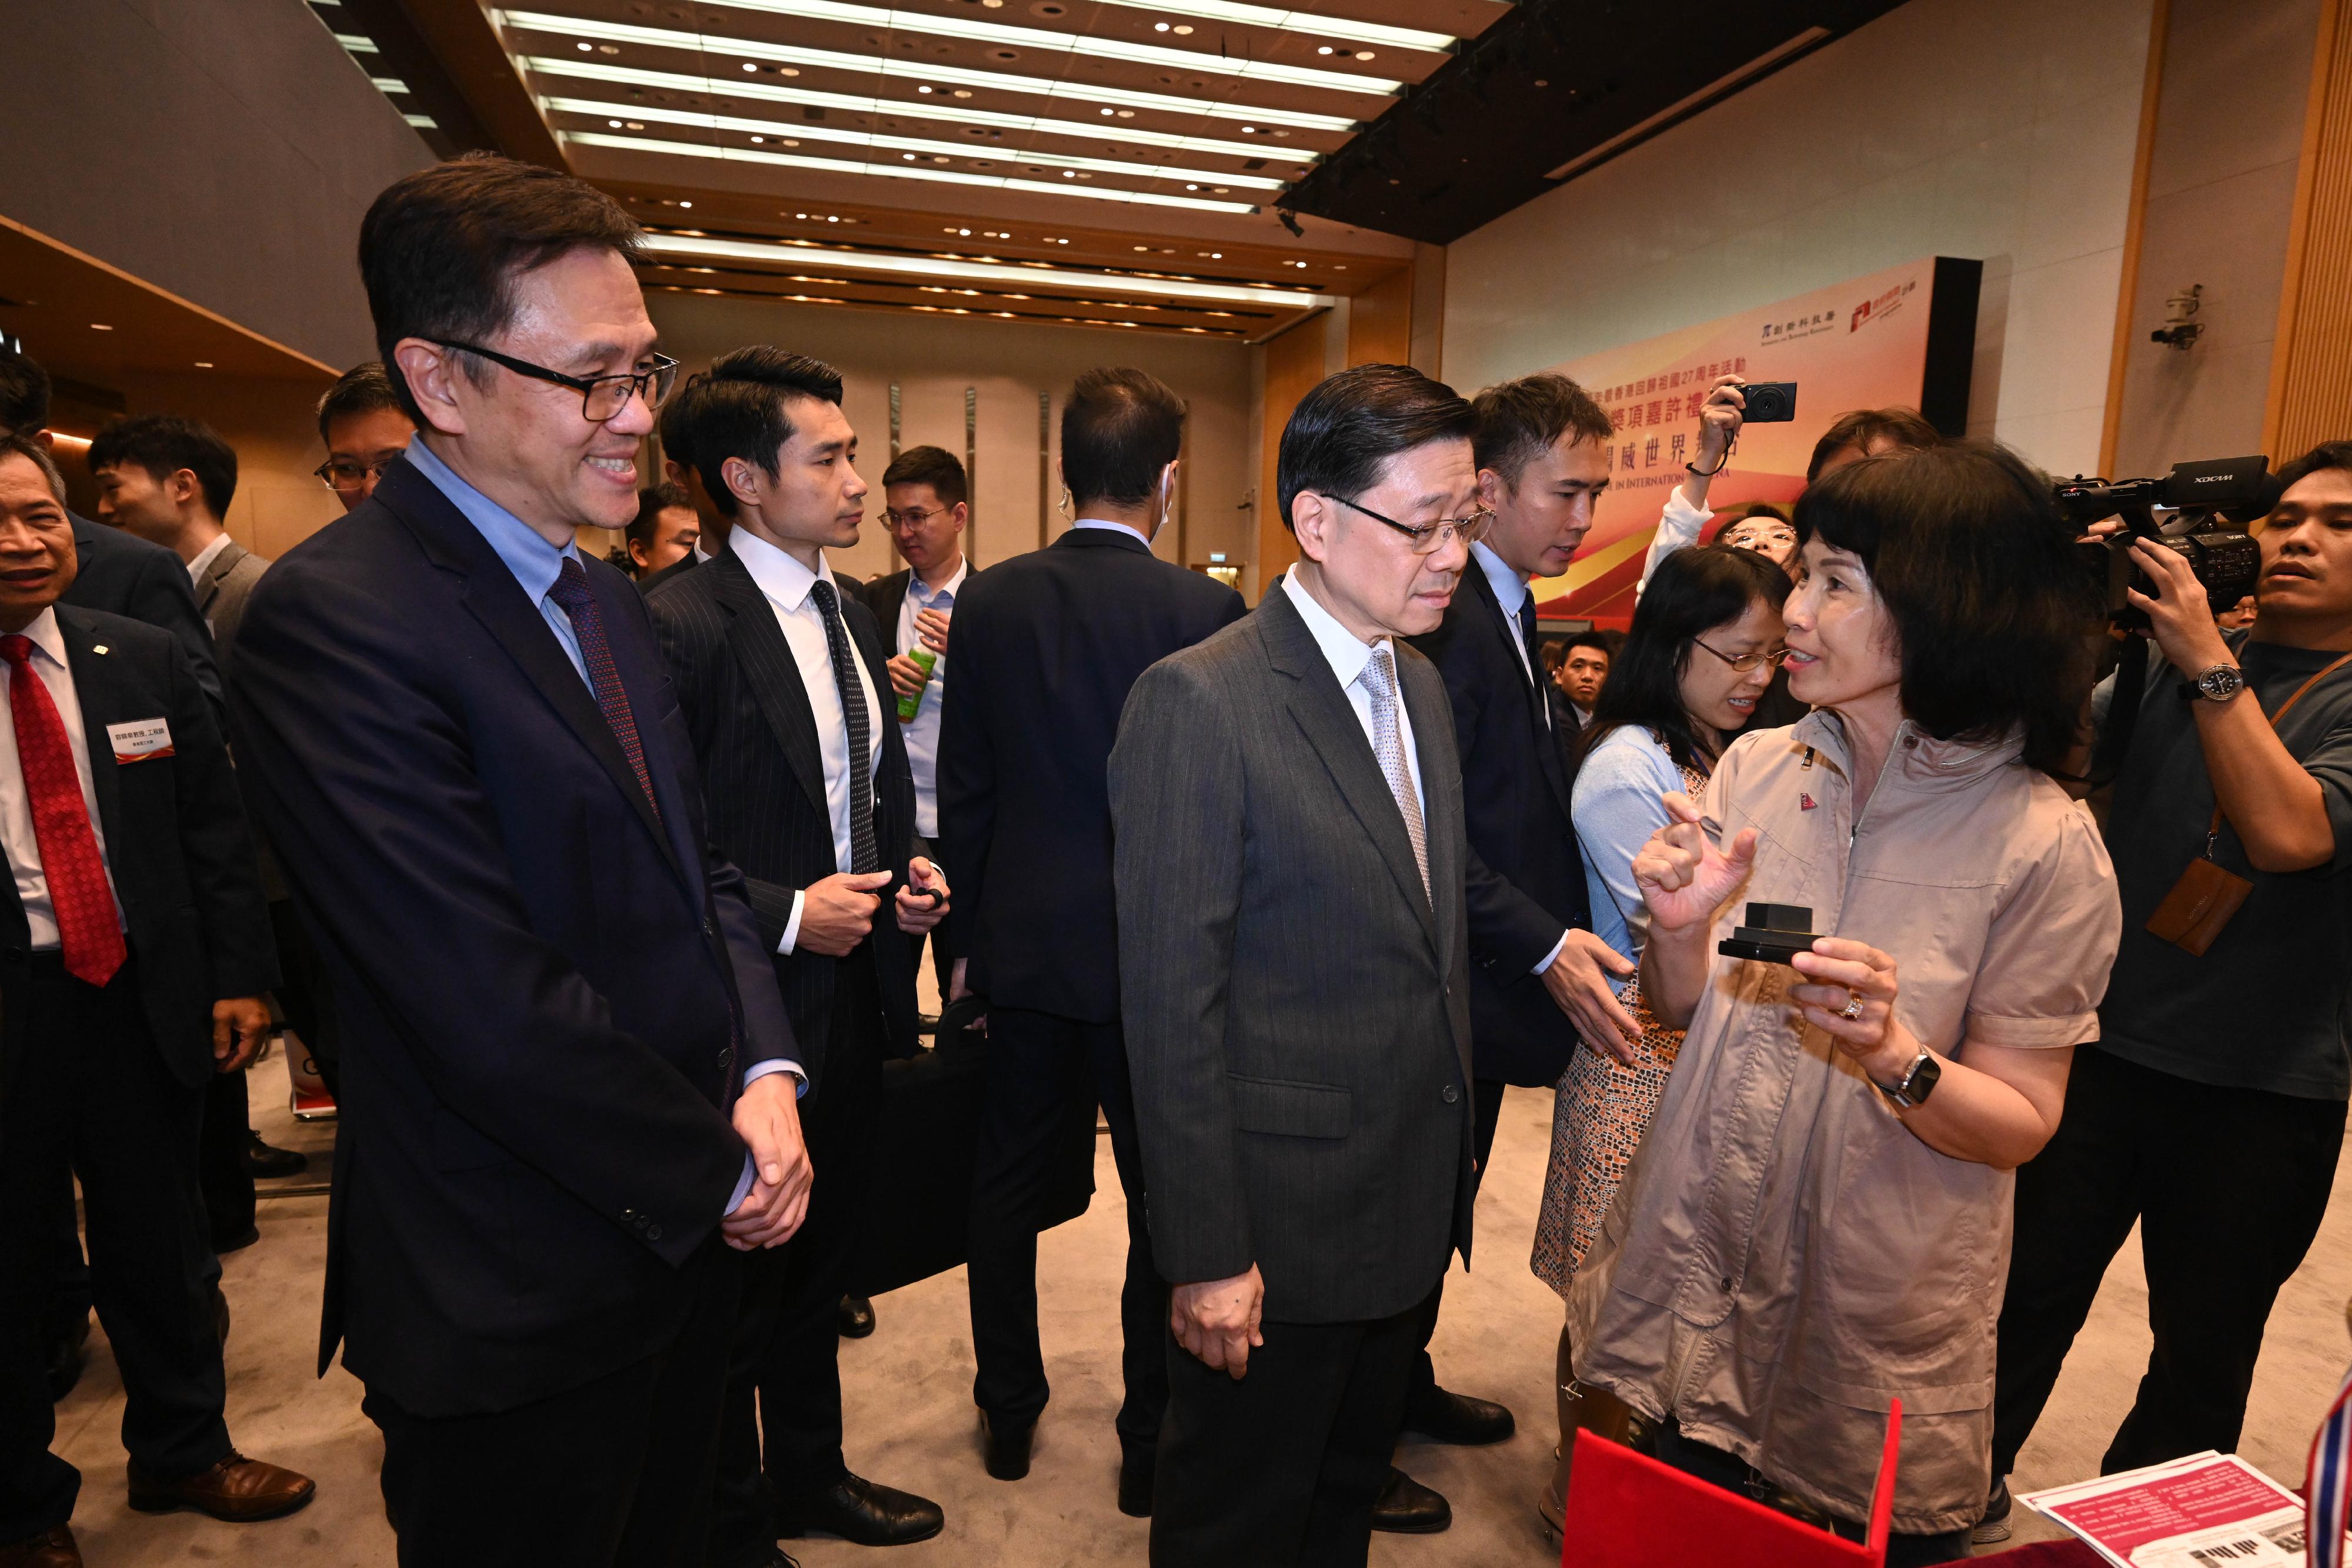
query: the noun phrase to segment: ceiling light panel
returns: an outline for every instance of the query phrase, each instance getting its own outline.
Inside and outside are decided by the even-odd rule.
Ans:
[[[551,34],[566,43],[582,40],[677,49],[717,57],[730,62],[759,61],[928,83],[1032,94],[1097,106],[1113,90],[1123,106],[1270,126],[1341,133],[1354,133],[1360,122],[1349,116],[1232,103],[1221,100],[1063,81],[1007,72],[973,69],[887,57],[724,37],[679,30],[574,18],[537,12],[504,11],[491,13],[500,29]]]
[[[685,74],[533,56],[520,62],[538,75],[814,107],[1080,137],[1099,142],[1108,129],[1096,122],[977,110],[966,105],[890,99],[742,80],[719,79]],[[1120,126],[1109,132],[1118,141],[1187,152],[1299,163],[1312,162],[1321,155],[1313,150],[1181,135]],[[808,134],[809,122],[793,122],[788,134]],[[642,106],[632,106],[630,114],[642,113]]]
[[[1083,55],[1359,94],[1390,95],[1405,85],[1399,80],[1212,53],[949,15],[906,11],[839,0],[703,0],[703,4],[758,14],[1024,47],[1046,52]]]
[[[559,139],[569,143],[842,173],[853,173],[979,187],[1016,190],[1135,204],[1250,214],[1259,209],[1249,203],[960,172],[927,164],[876,162],[849,163],[841,160],[600,131],[559,131]]]
[[[1335,306],[1336,298],[1310,291],[1082,271],[1037,263],[1024,265],[834,250],[817,246],[730,239],[714,236],[655,233],[644,236],[644,249],[657,256],[695,256],[805,267],[814,260],[830,269],[889,276],[1014,283],[1025,287],[1055,287],[1144,297],[1305,309]]]
[[[1451,34],[1318,15],[1309,12],[1223,0],[1101,0],[1105,4],[1148,10],[1157,14],[1261,26],[1273,30],[1307,33],[1316,37],[1435,52],[1448,52],[1460,40]]]
[[[560,97],[540,99],[546,110],[604,118],[612,117],[754,135],[768,135],[866,147],[964,161],[983,153],[992,162],[1000,160],[1112,174],[1127,178],[1186,181],[1269,191],[1280,190],[1286,181],[1260,175],[1224,173],[1132,162],[1027,150],[1016,153],[964,143],[907,137],[822,123],[787,122],[705,112]]]

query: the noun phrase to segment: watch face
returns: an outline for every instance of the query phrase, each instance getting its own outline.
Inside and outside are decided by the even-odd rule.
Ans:
[[[2243,685],[2243,676],[2237,668],[2224,665],[2209,669],[2199,677],[2197,684],[2200,690],[2207,697],[2218,700],[2234,695]]]
[[[1924,1102],[1940,1079],[1941,1073],[1940,1064],[1933,1056],[1924,1054],[1916,1061],[1904,1085],[1906,1097],[1915,1105]]]

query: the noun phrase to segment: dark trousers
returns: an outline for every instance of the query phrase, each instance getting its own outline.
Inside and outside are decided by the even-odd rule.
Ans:
[[[925,946],[928,942],[941,1005],[945,1006],[951,995],[953,958],[943,939],[943,927],[935,927],[930,933],[911,935],[908,937],[918,970],[923,961]],[[919,836],[912,841],[912,853],[929,859],[936,859],[935,840],[927,840]]]
[[[46,1342],[55,1343],[80,1333],[93,1305],[92,1280],[83,1249],[73,1175],[69,1161],[61,1157],[52,1169],[34,1180],[48,1190],[33,1200],[46,1207],[52,1263],[47,1304],[44,1312],[43,1332]]]
[[[1718,1489],[1771,1507],[1777,1488],[1738,1457],[1685,1437],[1671,1419],[1652,1432],[1651,1449],[1654,1458]],[[1928,1565],[1964,1561],[1971,1555],[1969,1526],[1931,1534],[1890,1533],[1885,1562],[1888,1568],[1925,1568]],[[1867,1538],[1867,1523],[1832,1519],[1827,1521],[1832,1531],[1843,1539],[1860,1542]]]
[[[173,1480],[208,1469],[229,1451],[221,1352],[210,1297],[219,1275],[196,1183],[196,1143],[203,1097],[168,1071],[147,1029],[134,958],[102,990],[66,976],[57,955],[37,955],[9,974],[5,1004],[15,1058],[0,1088],[0,1543],[34,1536],[69,1519],[80,1479],[76,1469],[48,1451],[56,1428],[45,1376],[42,1333],[58,1253],[54,1224],[57,1173],[71,1166],[82,1181],[94,1301],[126,1391],[121,1438],[133,1464],[157,1479]]]
[[[702,1561],[730,1322],[733,1319],[739,1274],[736,1258],[715,1234],[688,1263],[696,1301],[679,1333],[642,1359],[581,1386],[512,1410],[451,1417],[419,1417],[372,1389],[362,1407],[384,1436],[382,1489],[404,1568],[529,1568],[559,1563],[573,1568],[693,1568]]]
[[[269,910],[283,979],[275,994],[289,1025],[300,1038],[331,1096],[339,1094],[339,1026],[323,960],[290,898],[270,903]]]
[[[1036,1262],[1041,1210],[1055,1193],[1067,1190],[1072,1161],[1092,1170],[1097,1105],[1109,1126],[1113,1155],[1127,1203],[1128,1253],[1121,1299],[1123,1401],[1115,1423],[1125,1450],[1146,1456],[1158,1438],[1168,1387],[1163,1343],[1167,1338],[1168,1289],[1153,1264],[1132,1092],[1122,1032],[1117,1023],[1090,1023],[1041,1012],[992,1007],[989,1014],[990,1058],[980,1122],[970,1217],[968,1284],[977,1367],[973,1400],[993,1420],[1010,1427],[1035,1421],[1051,1397],[1039,1337]]]
[[[1472,1180],[1474,1200],[1490,1159],[1498,1127],[1500,1108],[1507,1085],[1500,1080],[1474,1080],[1474,1153],[1476,1163]],[[1423,1320],[1407,1400],[1408,1410],[1436,1396],[1439,1390],[1429,1349],[1442,1304],[1443,1279],[1425,1304]]]
[[[881,1085],[883,1032],[880,991],[869,946],[860,946],[839,963],[820,1082],[800,1103],[803,1134],[816,1176],[803,1225],[786,1244],[745,1258],[743,1300],[733,1324],[708,1562],[718,1568],[766,1562],[776,1542],[770,1500],[823,1491],[846,1476],[839,1367],[839,1307],[861,1237]]]
[[[2040,1415],[2112,1259],[2139,1221],[2154,1345],[2134,1404],[2101,1462],[2107,1474],[2209,1449],[2236,1450],[2255,1364],[2276,1293],[2306,1255],[2326,1208],[2347,1119],[2345,1103],[2201,1084],[2091,1048],[2076,1052],[2062,1124],[2041,1155],[2017,1172],[2014,1249],[1998,1336],[1993,1478],[2008,1475]]]
[[[241,1071],[213,1075],[204,1089],[198,1150],[198,1179],[208,1221],[208,1234],[215,1249],[226,1248],[242,1239],[257,1222],[256,1186],[246,1163],[250,1136],[249,1109],[246,1074]]]
[[[1318,1325],[1265,1321],[1242,1380],[1206,1366],[1162,1331],[1170,1392],[1158,1451],[1150,1556],[1153,1568],[1225,1568],[1231,1564],[1362,1565],[1368,1558],[1371,1510],[1388,1473],[1424,1307],[1419,1305],[1384,1319]]]

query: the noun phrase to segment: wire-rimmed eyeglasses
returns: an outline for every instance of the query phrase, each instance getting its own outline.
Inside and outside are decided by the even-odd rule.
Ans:
[[[1408,537],[1414,553],[1421,555],[1434,554],[1457,537],[1465,547],[1482,540],[1491,528],[1495,516],[1491,509],[1482,507],[1464,518],[1445,518],[1421,525],[1401,523],[1345,497],[1332,495],[1328,497],[1369,517]]]

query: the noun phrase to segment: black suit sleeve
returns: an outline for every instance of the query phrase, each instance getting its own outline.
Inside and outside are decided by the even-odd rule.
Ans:
[[[167,551],[152,555],[142,551],[129,594],[119,612],[169,632],[186,657],[192,677],[210,706],[216,734],[226,724],[225,697],[213,639],[196,602],[191,580],[175,556]]]
[[[1473,846],[1465,860],[1465,905],[1468,940],[1474,958],[1484,967],[1496,967],[1513,977],[1528,974],[1559,945],[1566,927],[1498,871],[1485,862]],[[1494,748],[1482,746],[1481,728],[1490,718],[1488,700],[1493,687],[1475,648],[1468,644],[1466,617],[1475,607],[1465,586],[1438,631],[1411,641],[1435,665],[1444,683],[1456,732],[1457,749],[1466,775]],[[1465,789],[1475,789],[1474,782],[1465,779]],[[1507,716],[1492,715],[1498,723]],[[1516,710],[1507,718],[1517,721]]]
[[[272,835],[314,909],[440,1106],[604,1216],[637,1209],[675,1217],[659,1239],[636,1231],[641,1245],[680,1265],[716,1227],[743,1167],[744,1149],[725,1114],[650,1046],[615,1026],[609,1005],[560,951],[535,931],[501,847],[498,807],[474,768],[464,697],[418,663],[414,627],[401,622],[366,588],[313,571],[295,580],[282,564],[263,582],[241,630],[236,705],[237,748],[270,804]]]
[[[935,776],[940,862],[949,868],[954,892],[943,927],[947,951],[960,956],[972,952],[972,924],[981,906],[996,812],[996,766],[984,712],[988,705],[983,657],[984,621],[974,613],[969,583],[963,601],[950,621],[947,663],[957,695],[941,704],[939,747]]]
[[[261,883],[251,829],[216,712],[217,694],[205,692],[183,643],[171,643],[167,705],[175,760],[173,774],[180,845],[208,946],[214,998],[252,997],[275,988],[281,983],[275,938]]]

